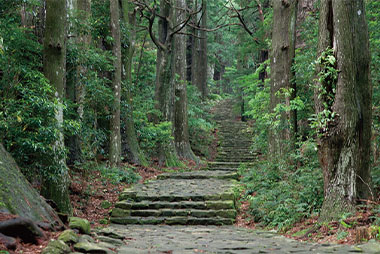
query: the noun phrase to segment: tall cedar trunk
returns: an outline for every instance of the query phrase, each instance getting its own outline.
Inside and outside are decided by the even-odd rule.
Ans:
[[[289,89],[293,86],[291,85],[292,73],[291,68],[295,53],[295,43],[297,0],[280,0],[278,1],[273,1],[273,21],[272,44],[271,69],[271,81],[270,104],[270,112],[273,112],[277,104],[285,104],[289,105],[290,98],[285,98],[284,95],[277,95],[283,89]],[[273,156],[284,154],[290,149],[289,143],[291,143],[291,139],[293,136],[294,129],[290,127],[291,118],[291,114],[286,112],[281,112],[280,122],[280,130],[269,129],[269,151],[272,157]]]
[[[347,0],[323,0],[321,3],[320,14],[318,51],[319,55],[329,47],[333,49],[337,63],[336,67],[339,72],[336,82],[336,91],[331,109],[336,114],[318,142],[319,159],[323,170],[324,178],[324,187],[325,197],[320,217],[320,221],[328,221],[334,219],[339,219],[342,214],[353,211],[357,198],[371,199],[370,157],[371,109],[372,88],[369,77],[369,64],[370,60],[368,31],[366,22],[364,0],[351,1]],[[325,108],[323,98],[318,98],[318,89],[316,89],[315,102],[317,114]],[[316,71],[321,72],[320,65]],[[320,82],[318,86],[324,86]]]
[[[126,84],[125,94],[127,107],[127,110],[123,118],[125,121],[125,128],[123,131],[123,138],[122,142],[124,147],[126,147],[127,157],[128,160],[133,163],[146,166],[148,164],[146,160],[145,156],[141,150],[137,139],[136,132],[134,124],[133,112],[132,79],[132,68],[133,56],[135,51],[136,29],[136,13],[131,3],[127,0],[122,0],[122,4],[123,20],[126,25],[127,29],[127,35],[128,47],[125,51],[123,57],[124,73],[124,77]]]
[[[84,107],[86,92],[86,87],[85,83],[82,78],[78,84],[77,83],[75,94],[75,101],[77,104],[77,112],[80,123],[83,121],[84,113]],[[77,7],[80,13],[82,20],[84,24],[89,24],[91,17],[91,0],[77,0]],[[91,33],[86,33],[78,35],[78,42],[83,50],[87,50],[90,46],[92,40]],[[77,66],[77,72],[80,77],[86,77],[88,72],[87,67],[82,65]],[[81,143],[82,143],[80,135],[77,135],[79,150],[81,156]]]
[[[198,37],[199,37],[200,33],[198,29],[193,28],[192,31],[193,37],[192,35],[191,54],[191,81],[192,85],[198,87],[199,81],[199,59],[200,61],[199,54],[200,50],[199,49],[200,45],[200,41]],[[194,0],[192,1],[193,5],[193,12],[197,12],[199,5],[198,1],[202,1],[200,0]],[[195,26],[198,26],[198,15],[193,15],[192,20]]]
[[[205,30],[201,30],[199,34],[200,34],[199,44],[198,61],[197,65],[198,73],[197,86],[201,93],[203,98],[207,97],[208,90],[207,89],[208,64],[207,51],[207,33]],[[205,29],[207,28],[207,2],[206,0],[202,0],[202,8],[201,27]]]
[[[59,127],[61,128],[63,124],[63,115],[62,98],[64,98],[65,79],[66,71],[66,21],[67,17],[66,10],[66,1],[56,0],[50,0],[46,2],[46,23],[44,43],[44,74],[56,91],[56,96],[61,105],[60,105],[56,115]],[[55,174],[53,179],[50,177],[44,179],[42,193],[45,197],[54,201],[57,205],[61,212],[67,213],[71,213],[71,208],[68,191],[69,183],[69,178],[68,169],[63,159],[57,159],[58,166],[60,169]],[[61,132],[59,139],[54,146],[58,150],[64,150],[64,140],[63,135]]]
[[[199,162],[199,160],[194,154],[191,148],[189,140],[188,120],[187,101],[187,93],[186,70],[186,35],[176,34],[174,37],[173,52],[174,56],[173,75],[175,78],[175,112],[174,133],[176,150],[179,157]],[[179,24],[186,19],[186,15],[185,11],[186,7],[186,0],[176,0],[176,5],[174,13],[175,23],[173,24]]]
[[[173,75],[173,54],[172,50],[173,42],[173,36],[171,36],[171,24],[173,17],[173,8],[171,8],[173,1],[162,1],[160,4],[160,17],[158,24],[159,41],[164,47],[159,46],[157,52],[156,81],[156,88],[155,93],[156,107],[160,110],[161,114],[160,121],[164,121],[171,122],[173,126],[172,129],[172,135],[174,135],[174,84],[175,78]],[[160,164],[165,164],[168,166],[177,166],[181,164],[176,153],[175,144],[173,139],[166,144],[161,144],[159,150],[159,158]]]
[[[72,62],[69,61],[66,63],[67,67],[66,94],[66,98],[71,101],[73,105],[77,104],[77,94],[79,86],[85,87],[77,84],[80,82],[79,76],[80,77],[85,74],[78,71],[83,67]],[[66,162],[69,165],[73,165],[77,162],[81,162],[82,158],[81,143],[80,138],[81,134],[74,134],[76,135],[65,136],[65,143],[68,150],[68,156]],[[79,8],[80,0],[67,0],[68,10],[70,18],[69,20],[75,20],[72,18],[76,16],[76,12],[81,11]],[[84,35],[76,34],[69,34],[69,41],[78,38],[77,41],[82,45],[83,41],[79,39]],[[78,115],[74,116],[77,121],[81,122],[83,116]],[[81,16],[77,18],[82,18],[83,22],[87,22],[87,16]],[[69,23],[69,27],[74,24]]]
[[[111,166],[118,166],[121,162],[121,143],[120,120],[120,113],[121,91],[121,51],[120,30],[119,17],[120,19],[119,6],[118,0],[110,0],[111,33],[113,38],[112,50],[114,58],[114,64],[113,62],[114,69],[112,78],[112,82],[113,94],[114,98],[112,108],[112,114],[110,124],[110,128],[111,132],[110,136],[109,153],[109,160]]]

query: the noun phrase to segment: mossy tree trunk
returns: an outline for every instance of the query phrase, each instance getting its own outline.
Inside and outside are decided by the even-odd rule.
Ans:
[[[118,0],[110,0],[111,33],[113,38],[112,50],[114,58],[114,64],[113,62],[114,69],[112,77],[112,84],[113,94],[114,98],[112,108],[112,114],[110,122],[110,129],[111,129],[109,145],[109,161],[111,166],[118,166],[121,162],[121,142],[120,119],[121,91],[121,51],[120,28],[120,11],[119,4]]]
[[[65,96],[64,92],[65,86],[66,64],[66,35],[67,27],[66,23],[67,15],[66,1],[56,0],[50,0],[46,2],[46,14],[44,46],[44,74],[56,91],[55,95],[60,103],[56,116],[59,128],[62,128],[63,122],[63,111],[62,100]],[[69,178],[68,169],[62,156],[57,155],[56,163],[59,164],[54,166],[57,170],[46,174],[42,188],[42,193],[45,197],[54,201],[57,205],[61,212],[67,213],[71,213],[71,208],[68,191],[69,183]],[[62,153],[64,150],[64,140],[62,132],[61,132],[57,141],[54,145],[57,153]]]
[[[173,20],[173,13],[174,9],[172,8],[174,1],[160,1],[160,17],[158,23],[158,40],[154,37],[152,29],[153,21],[151,21],[150,35],[157,46],[156,84],[155,95],[156,107],[161,113],[161,115],[157,121],[166,121],[172,123],[172,134],[174,137],[174,105],[175,101],[174,90],[175,77],[173,75],[173,63],[174,59],[173,50]],[[161,144],[159,151],[159,158],[160,164],[165,164],[168,166],[177,166],[181,165],[176,150],[174,140],[170,140],[167,144]]]
[[[318,51],[319,55],[328,48],[332,48],[336,61],[336,66],[338,74],[335,84],[335,93],[332,92],[333,100],[332,106],[326,109],[322,96],[318,96],[319,90],[326,83],[318,83],[319,88],[316,89],[315,99],[316,113],[325,110],[330,110],[335,113],[326,129],[320,131],[321,137],[318,141],[319,159],[323,170],[324,180],[324,201],[320,216],[320,221],[328,221],[338,219],[345,213],[354,212],[357,199],[366,199],[371,198],[370,157],[371,109],[372,88],[369,77],[369,64],[370,60],[368,32],[366,20],[364,0],[353,1],[345,0],[321,0]],[[317,67],[317,72],[323,71],[321,66]],[[332,91],[332,86],[324,88]]]
[[[47,222],[53,225],[62,225],[62,223],[54,211],[30,184],[23,175],[12,157],[4,148],[2,144],[0,144],[0,212],[9,212],[32,220],[36,222]]]
[[[175,110],[174,133],[176,150],[179,157],[197,162],[198,164],[199,160],[192,151],[189,140],[188,118],[187,103],[187,92],[186,69],[186,36],[181,34],[175,34],[174,39],[173,52],[174,56],[173,75],[175,78]],[[179,24],[186,19],[186,0],[176,0],[176,4],[174,12],[175,24]]]
[[[295,53],[296,24],[297,0],[280,0],[276,1],[273,1],[273,25],[272,38],[271,65],[271,81],[270,104],[270,112],[273,113],[278,103],[279,104],[285,104],[289,107],[290,98],[283,95],[279,95],[283,89],[288,89],[292,88],[291,79],[292,81],[292,72],[291,68]],[[294,133],[294,128],[292,128],[291,123],[293,115],[289,112],[280,112],[280,122],[279,129],[269,129],[269,151],[272,157],[285,154],[290,148],[289,144]]]
[[[127,159],[131,162],[137,164],[146,166],[148,164],[144,154],[141,150],[137,139],[136,132],[134,124],[133,112],[132,79],[132,70],[133,56],[135,51],[136,29],[136,12],[133,7],[129,0],[122,0],[122,5],[123,21],[127,28],[127,34],[125,35],[128,42],[127,48],[123,52],[122,56],[124,68],[124,78],[126,86],[126,89],[124,89],[125,98],[127,106],[127,110],[123,118],[125,122],[125,128],[123,131],[123,138],[122,142],[125,149],[127,153]]]

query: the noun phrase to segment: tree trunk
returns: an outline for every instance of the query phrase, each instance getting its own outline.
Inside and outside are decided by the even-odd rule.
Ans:
[[[192,42],[191,47],[192,45],[191,52],[191,84],[199,88],[199,64],[200,56],[199,58],[200,48],[200,41],[199,37],[200,33],[198,29],[192,28],[192,32],[194,36],[192,36]],[[193,12],[197,12],[199,5],[198,0],[194,0],[193,3]],[[192,21],[196,27],[198,24],[198,15],[193,15],[192,19],[194,19]]]
[[[47,78],[56,91],[55,95],[60,103],[56,116],[59,128],[62,128],[63,122],[63,113],[62,98],[64,98],[65,79],[66,71],[66,21],[67,17],[66,10],[66,1],[56,0],[50,0],[46,2],[46,23],[44,45],[44,73]],[[57,170],[54,173],[50,172],[50,176],[45,177],[42,192],[45,197],[54,201],[57,205],[61,212],[67,213],[71,213],[71,208],[68,191],[69,181],[68,169],[63,158],[58,158],[58,154],[56,161],[58,165],[56,165]],[[56,152],[61,154],[64,149],[64,141],[63,134],[59,133],[60,136],[55,145]]]
[[[197,86],[201,93],[203,98],[206,98],[208,93],[207,86],[208,67],[207,46],[207,33],[205,30],[201,30],[199,34],[201,38],[199,40],[199,51],[197,55],[199,59],[197,67],[199,76],[197,80]],[[207,2],[206,0],[202,0],[202,8],[201,27],[206,29],[207,27]]]
[[[123,21],[126,25],[127,29],[127,35],[128,47],[123,57],[124,71],[125,69],[124,78],[127,86],[125,90],[126,91],[125,98],[126,96],[127,111],[124,116],[125,122],[125,130],[123,130],[124,135],[123,142],[123,147],[126,147],[127,154],[127,158],[130,162],[141,165],[147,166],[147,162],[145,156],[141,150],[137,138],[134,123],[133,113],[132,78],[132,68],[133,56],[135,51],[136,29],[136,14],[129,0],[122,0]]]
[[[175,78],[175,110],[174,133],[176,150],[179,157],[186,159],[196,161],[198,164],[199,160],[192,151],[189,140],[188,120],[187,103],[187,92],[186,69],[186,35],[176,34],[174,38],[173,52],[174,56],[173,75]],[[186,19],[185,9],[186,9],[186,0],[176,0],[176,4],[174,14],[175,19],[176,19],[174,24],[179,24]]]
[[[279,95],[283,89],[288,89],[292,88],[291,81],[293,75],[291,68],[295,53],[295,43],[297,0],[281,0],[277,1],[273,1],[273,21],[272,44],[271,69],[271,81],[270,104],[270,112],[273,113],[277,104],[285,104],[289,106],[290,100],[292,98],[287,98],[283,95]],[[292,128],[290,123],[293,116],[287,112],[281,112],[279,129],[270,129],[268,134],[269,136],[269,151],[272,157],[284,154],[290,149],[289,143],[294,134],[294,129]]]
[[[120,28],[120,22],[119,24],[120,13],[118,0],[110,0],[111,33],[113,38],[112,50],[114,58],[114,62],[113,64],[114,68],[112,80],[112,85],[114,98],[112,108],[112,114],[110,124],[111,133],[110,136],[109,161],[111,166],[118,166],[121,162],[121,143],[120,120],[120,113],[121,91],[121,51]]]
[[[55,212],[45,201],[30,184],[22,174],[13,158],[8,154],[1,143],[0,146],[0,212],[9,212],[29,219],[36,222],[47,222],[52,225],[63,226],[61,221],[58,217]]]
[[[158,24],[159,42],[165,47],[158,47],[157,54],[156,86],[155,94],[156,106],[160,111],[161,113],[160,121],[172,122],[172,135],[174,135],[174,84],[175,78],[173,75],[173,61],[174,61],[172,49],[173,43],[173,36],[170,36],[172,24],[171,24],[173,17],[173,8],[170,8],[174,1],[162,1],[160,4],[160,17]],[[181,165],[176,152],[174,140],[170,140],[167,144],[161,144],[159,150],[159,157],[160,164],[165,164],[168,166],[177,166]]]
[[[370,60],[368,31],[366,22],[364,0],[355,1],[323,0],[321,2],[320,15],[318,52],[320,56],[328,48],[332,48],[336,60],[337,78],[330,83],[323,81],[319,82],[315,94],[316,114],[327,110],[336,115],[328,119],[329,123],[323,130],[319,130],[318,149],[320,162],[323,170],[324,178],[324,187],[325,197],[319,221],[327,221],[338,219],[345,213],[354,212],[357,198],[366,199],[371,198],[370,158],[371,108],[372,88],[369,77],[369,64]],[[323,96],[318,96],[322,88],[331,94],[332,100],[329,104]],[[318,73],[325,71],[321,64],[317,68]]]
[[[80,80],[78,77],[82,77],[77,70],[81,67],[76,64],[77,63],[72,63],[71,64],[69,60],[66,64],[67,73],[66,76],[67,77],[66,84],[66,98],[72,102],[73,108],[77,109],[76,108],[77,87]],[[66,162],[69,166],[73,165],[76,163],[81,161],[82,157],[80,142],[80,135],[71,135],[65,137],[65,144],[68,150],[68,156]],[[77,0],[67,0],[67,3],[70,20],[74,18],[76,13],[79,9],[77,4]],[[73,41],[76,37],[80,38],[82,36],[75,34],[69,34],[69,38],[71,38],[68,43],[74,43]],[[79,116],[73,116],[74,120],[80,121]],[[68,27],[70,27],[74,24],[69,23]]]

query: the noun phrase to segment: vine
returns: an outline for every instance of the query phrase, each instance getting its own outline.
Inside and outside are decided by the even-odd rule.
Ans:
[[[328,129],[331,125],[336,117],[337,117],[337,113],[333,111],[332,107],[334,103],[335,99],[336,89],[336,85],[338,78],[337,62],[332,48],[328,48],[322,52],[320,56],[317,60],[315,64],[319,66],[320,70],[317,74],[317,79],[318,83],[317,87],[317,95],[322,105],[321,111],[314,115],[311,119],[311,127],[317,130],[320,135],[324,136],[328,133]]]

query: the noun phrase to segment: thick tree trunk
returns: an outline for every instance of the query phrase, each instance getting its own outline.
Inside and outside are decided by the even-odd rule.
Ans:
[[[174,1],[167,2],[163,0],[160,4],[160,18],[158,22],[159,42],[165,47],[158,47],[157,55],[156,86],[155,94],[156,106],[161,112],[161,116],[159,121],[166,121],[172,123],[172,135],[174,135],[174,102],[175,104],[174,87],[175,78],[173,75],[173,61],[174,61],[172,48],[173,46],[173,36],[170,36],[172,24],[171,24],[173,17],[173,8],[170,8]],[[165,144],[161,144],[159,150],[159,158],[160,164],[165,164],[168,166],[176,166],[181,165],[177,155],[174,141],[172,140]]]
[[[125,121],[125,128],[123,131],[123,139],[122,141],[123,147],[126,147],[127,158],[130,162],[141,165],[147,166],[147,162],[145,156],[141,150],[137,138],[134,124],[133,111],[132,82],[132,68],[133,56],[135,51],[136,29],[136,14],[129,0],[122,0],[122,4],[123,20],[126,25],[128,29],[127,33],[128,47],[123,57],[124,72],[124,78],[127,86],[125,90],[126,91],[125,98],[126,96],[127,111],[123,117]]]
[[[121,143],[120,120],[120,113],[121,91],[121,50],[120,29],[120,25],[119,20],[120,16],[119,9],[119,4],[118,0],[110,0],[111,29],[111,33],[113,38],[112,50],[114,58],[114,70],[112,80],[112,84],[114,99],[112,107],[112,114],[110,123],[111,135],[110,133],[109,161],[111,166],[118,166],[121,162]]]
[[[22,174],[13,158],[8,154],[1,143],[0,145],[0,211],[5,212],[9,212],[29,219],[35,222],[47,222],[52,225],[63,225],[61,221],[58,217],[55,212],[45,201],[30,184]]]
[[[173,52],[174,56],[173,75],[175,77],[175,112],[174,133],[176,150],[179,157],[186,159],[196,161],[198,164],[199,160],[192,151],[189,140],[188,120],[187,103],[187,92],[186,69],[186,35],[175,34],[174,39]],[[185,11],[186,7],[186,0],[176,0],[176,4],[174,14],[175,19],[176,19],[174,24],[179,24],[186,19]]]
[[[291,82],[292,76],[291,68],[295,52],[295,41],[297,0],[281,0],[273,1],[273,21],[271,67],[271,81],[270,104],[270,112],[274,112],[276,105],[281,103],[289,105],[290,98],[278,94],[283,89],[288,89],[292,88]],[[294,129],[292,129],[290,124],[292,116],[291,113],[281,112],[280,123],[280,130],[269,129],[269,151],[272,157],[286,153],[290,149],[289,144],[294,133]]]
[[[325,82],[318,83],[315,96],[316,110],[317,114],[327,109],[336,115],[329,118],[330,122],[324,129],[319,131],[320,137],[318,141],[320,162],[323,170],[325,198],[320,217],[320,221],[327,221],[340,218],[344,213],[353,212],[358,198],[366,199],[371,198],[371,183],[369,162],[370,158],[371,106],[372,88],[369,77],[369,63],[370,59],[368,33],[365,15],[364,0],[351,1],[347,0],[323,0],[321,3],[320,14],[318,51],[320,56],[327,48],[332,48],[336,60],[337,78],[332,85]],[[321,89],[328,90],[333,99],[331,103],[327,103],[323,96],[318,96]],[[322,66],[318,66],[317,73],[324,71]]]
[[[44,73],[47,78],[56,91],[55,95],[60,103],[64,97],[65,80],[66,70],[66,21],[67,17],[66,10],[66,1],[56,0],[49,0],[46,4],[46,23],[44,45]],[[44,179],[42,191],[43,194],[46,198],[51,199],[56,203],[61,212],[71,213],[71,208],[68,191],[69,179],[68,170],[63,159],[57,157],[56,163],[60,165],[54,166],[58,169],[54,173],[50,172],[50,176]],[[57,152],[62,152],[64,149],[64,141],[63,134],[60,132],[60,136],[55,145]],[[56,117],[60,128],[63,126],[63,108],[62,103],[59,107]]]

